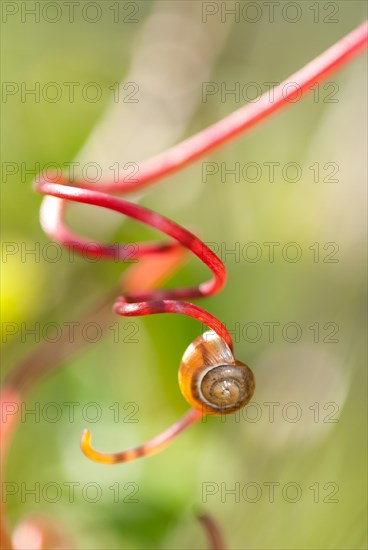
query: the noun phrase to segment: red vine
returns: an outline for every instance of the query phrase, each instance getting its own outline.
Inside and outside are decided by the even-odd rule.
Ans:
[[[166,217],[140,206],[106,193],[126,194],[143,187],[181,168],[240,133],[250,128],[277,110],[297,100],[314,85],[358,53],[367,44],[367,23],[365,22],[287,80],[274,88],[272,101],[267,92],[255,103],[244,106],[222,120],[143,164],[135,182],[109,182],[91,186],[87,181],[70,182],[62,178],[41,174],[35,184],[35,189],[41,193],[63,200],[44,203],[41,212],[41,223],[45,231],[56,241],[80,253],[91,243],[84,238],[71,232],[64,223],[65,201],[89,204],[116,211],[157,229],[174,240],[167,243],[142,243],[132,258],[140,259],[153,254],[163,257],[180,247],[189,249],[209,267],[215,277],[196,286],[161,290],[143,290],[125,293],[116,300],[113,310],[120,316],[136,316],[163,313],[172,313],[188,315],[207,325],[226,341],[232,351],[233,346],[231,337],[225,326],[215,317],[205,310],[184,300],[209,296],[221,290],[226,280],[226,269],[220,259],[195,235]],[[125,461],[156,452],[185,428],[200,418],[200,411],[193,409],[170,428],[146,444],[134,449],[114,454],[105,454],[94,451],[90,445],[90,432],[84,431],[81,444],[82,449],[91,459],[107,463]],[[95,257],[125,260],[127,247],[120,244],[95,243]]]

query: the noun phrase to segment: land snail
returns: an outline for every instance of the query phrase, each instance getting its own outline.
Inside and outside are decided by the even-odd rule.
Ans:
[[[184,354],[179,368],[179,386],[184,397],[193,407],[200,410],[205,414],[228,414],[233,413],[248,404],[254,394],[255,386],[254,376],[250,368],[243,363],[235,359],[229,347],[223,339],[213,331],[207,331],[190,344]]]

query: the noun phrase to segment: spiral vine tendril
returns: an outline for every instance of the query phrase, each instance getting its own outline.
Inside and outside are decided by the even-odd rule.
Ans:
[[[66,201],[82,203],[102,207],[130,217],[164,233],[173,240],[169,242],[140,243],[134,253],[129,252],[129,258],[135,260],[154,255],[163,258],[180,248],[189,250],[208,266],[213,274],[213,278],[196,286],[128,292],[118,297],[113,307],[114,311],[120,316],[137,316],[164,313],[183,314],[194,318],[206,325],[218,334],[232,350],[233,346],[231,337],[225,326],[215,317],[200,307],[184,300],[209,296],[219,291],[226,281],[226,269],[222,261],[194,234],[167,218],[142,206],[103,192],[103,187],[88,187],[86,183],[81,187],[75,187],[62,180],[55,182],[52,174],[47,176],[40,174],[35,184],[35,189],[43,194]],[[158,436],[140,447],[119,453],[99,453],[90,447],[91,433],[85,429],[81,443],[83,452],[90,458],[99,462],[112,463],[126,461],[157,452],[175,436],[200,418],[202,412],[193,408],[177,422]],[[54,240],[78,253],[84,253],[87,244],[91,245],[91,241],[71,232],[64,223],[67,203],[59,201],[56,209],[42,208],[41,215],[41,222],[44,229]],[[100,258],[125,260],[127,251],[125,245],[116,243],[110,244],[94,242],[93,252],[89,246],[89,253]]]
[[[367,21],[358,27],[285,81],[273,89],[273,100],[266,94],[262,95],[257,103],[246,105],[204,130],[143,164],[137,182],[107,182],[102,185],[91,186],[88,182],[81,181],[75,184],[57,176],[41,174],[35,184],[35,189],[46,196],[41,209],[41,223],[46,233],[56,241],[81,253],[90,242],[70,231],[64,221],[65,209],[70,201],[98,206],[123,214],[162,232],[172,239],[169,243],[142,243],[130,258],[143,260],[142,269],[148,256],[154,255],[163,261],[171,256],[173,267],[178,267],[181,260],[179,252],[187,248],[211,269],[214,278],[193,287],[182,287],[170,289],[152,289],[152,284],[137,290],[128,275],[125,281],[125,293],[116,300],[113,310],[120,316],[135,316],[168,313],[184,314],[199,320],[214,331],[231,353],[233,348],[230,334],[222,323],[207,311],[185,300],[209,296],[221,290],[226,280],[226,269],[220,259],[195,235],[167,218],[143,207],[106,193],[125,194],[141,188],[182,168],[206,153],[246,130],[295,100],[295,84],[300,97],[314,85],[349,60],[367,46]],[[92,449],[90,443],[91,435],[87,430],[83,433],[81,444],[83,452],[94,460],[105,463],[113,463],[130,460],[158,451],[175,436],[200,418],[202,412],[194,407],[176,423],[158,436],[140,447],[116,454],[100,453]],[[126,260],[127,251],[124,245],[95,243],[95,257]],[[254,381],[250,381],[249,389],[254,388]],[[231,355],[231,364],[238,364]],[[286,86],[291,81],[294,87]]]

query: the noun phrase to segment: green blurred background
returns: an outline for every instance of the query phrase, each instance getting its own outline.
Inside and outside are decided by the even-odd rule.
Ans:
[[[82,415],[83,406],[94,401],[102,410],[101,420],[90,424],[96,449],[117,451],[144,441],[174,422],[188,408],[177,387],[177,369],[184,350],[203,328],[192,319],[166,315],[134,320],[137,342],[115,341],[112,329],[96,343],[91,343],[35,387],[26,406],[57,402],[64,412],[57,423],[28,416],[16,432],[5,479],[29,487],[55,482],[63,489],[61,499],[22,497],[20,493],[8,499],[8,510],[13,526],[26,514],[41,513],[58,520],[78,549],[145,549],[206,548],[205,536],[194,515],[201,509],[217,519],[230,549],[366,548],[366,320],[363,306],[366,257],[364,228],[366,124],[365,90],[366,66],[363,54],[327,80],[332,86],[309,96],[204,160],[232,167],[237,163],[257,162],[262,172],[258,182],[221,178],[221,169],[204,183],[201,161],[145,191],[139,202],[197,231],[206,242],[216,243],[228,270],[228,284],[220,294],[199,303],[233,329],[241,329],[235,336],[236,357],[253,367],[257,384],[254,406],[245,417],[211,418],[188,431],[163,452],[151,458],[110,468],[90,462],[79,451],[79,436],[88,423]],[[230,87],[250,83],[280,82],[359,24],[365,18],[366,2],[319,2],[318,16],[313,2],[298,2],[303,17],[292,24],[277,9],[273,23],[263,2],[259,21],[252,23],[240,14],[238,23],[221,12],[223,3],[213,4],[220,11],[203,23],[203,2],[98,2],[103,17],[93,25],[78,15],[72,24],[65,13],[55,24],[16,14],[3,21],[2,73],[4,83],[97,82],[105,92],[99,102],[86,102],[79,92],[72,104],[65,95],[55,103],[15,95],[3,100],[3,162],[26,165],[72,162],[113,101],[109,85],[127,78],[135,53],[142,50],[140,74],[145,74],[145,52],[150,51],[150,26],[162,25],[162,44],[153,51],[171,60],[169,76],[161,75],[163,86],[170,91],[172,81],[184,93],[168,97],[158,112],[167,117],[165,129],[179,125],[174,140],[192,134],[242,105],[235,96],[212,95],[205,103],[195,69],[215,48],[205,80]],[[33,323],[69,322],[116,284],[124,266],[111,262],[89,262],[77,257],[72,263],[67,252],[55,263],[16,253],[3,258],[2,323]],[[49,243],[39,224],[40,197],[32,191],[32,174],[3,172],[2,183],[2,242],[30,247]],[[99,236],[99,222],[107,241],[134,241],[157,237],[154,233],[128,220],[112,226],[96,208],[78,207],[75,226],[92,238]],[[5,373],[35,346],[33,336],[3,336],[2,354]],[[299,163],[303,174],[298,182],[285,181],[279,168],[272,183],[264,162]],[[170,284],[194,284],[206,278],[207,270],[192,258]],[[174,69],[186,40],[193,68],[193,86],[190,71],[182,84]],[[303,253],[298,262],[286,261],[280,250],[293,241]],[[249,242],[255,242],[261,251],[260,261],[250,261],[240,253]],[[83,487],[92,482],[101,486],[101,500],[83,497]],[[148,136],[142,115],[130,138],[139,142]],[[125,126],[111,124],[111,135],[129,141]],[[211,26],[211,37],[199,51],[192,45]],[[122,336],[129,334],[128,321],[111,315],[111,325],[118,321]],[[302,332],[293,343],[294,332],[281,332],[287,323],[296,323]],[[78,402],[73,423],[68,420],[65,402]],[[331,172],[329,163],[338,164],[337,182],[323,181]],[[269,260],[267,242],[278,242],[273,263]],[[118,401],[121,421],[115,423],[111,406]],[[78,483],[72,503],[65,484]],[[148,96],[140,82],[139,108]],[[269,322],[276,323],[274,342],[268,335]],[[137,422],[126,422],[133,403]],[[157,145],[153,130],[148,139],[153,153]],[[114,499],[113,484],[120,485],[119,503]],[[315,183],[312,164],[320,167],[319,181]],[[122,20],[134,9],[135,24]],[[135,502],[124,502],[136,486]],[[296,403],[302,418],[292,421],[296,409],[291,403]],[[112,19],[116,9],[121,9],[118,23]],[[336,91],[334,103],[328,100],[331,90]],[[274,403],[274,419],[270,418],[270,403]],[[237,255],[224,254],[239,246]],[[134,123],[134,104],[129,113]]]

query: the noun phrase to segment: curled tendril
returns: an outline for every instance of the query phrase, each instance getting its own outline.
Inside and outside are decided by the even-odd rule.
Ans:
[[[246,105],[208,128],[143,164],[136,182],[117,181],[93,186],[84,181],[73,183],[57,176],[41,175],[37,178],[35,189],[48,197],[44,200],[41,212],[41,223],[46,233],[56,241],[80,253],[90,242],[70,231],[64,222],[65,208],[70,201],[98,206],[118,212],[159,230],[172,239],[169,243],[142,243],[131,258],[145,261],[150,256],[155,255],[163,259],[178,249],[188,249],[204,262],[213,272],[213,279],[196,286],[162,290],[142,288],[125,293],[115,302],[114,311],[122,316],[133,316],[169,313],[183,314],[195,318],[214,330],[232,350],[232,341],[229,333],[221,322],[205,310],[184,300],[210,296],[222,288],[226,279],[225,267],[219,258],[195,235],[167,218],[141,206],[116,197],[106,192],[125,194],[143,187],[183,167],[269,116],[295,99],[296,89],[301,95],[309,90],[312,86],[345,63],[365,47],[367,43],[367,21],[353,31],[285,81],[274,88],[272,101],[267,93],[260,97],[257,103]],[[134,459],[157,451],[199,418],[200,414],[193,409],[165,431],[144,445],[122,453],[108,454],[96,452],[90,445],[91,435],[86,430],[82,437],[81,446],[84,453],[97,462],[115,463]],[[95,243],[98,257],[125,260],[127,252],[125,245]],[[291,80],[293,87],[286,86]],[[125,290],[130,286],[129,278]]]
[[[158,289],[130,292],[118,297],[113,307],[116,314],[123,316],[136,316],[169,313],[186,315],[194,318],[211,328],[225,340],[230,349],[233,349],[232,339],[226,328],[218,319],[202,308],[186,301],[183,299],[205,297],[218,292],[224,285],[226,278],[226,268],[220,259],[194,234],[167,218],[144,207],[102,192],[94,188],[68,186],[64,181],[54,183],[52,176],[39,175],[35,185],[37,191],[58,199],[98,206],[118,212],[159,230],[174,240],[168,243],[142,243],[135,249],[133,259],[142,259],[154,255],[162,257],[173,252],[178,247],[189,250],[205,263],[213,273],[213,278],[196,286],[167,289]],[[180,433],[195,422],[201,417],[201,411],[192,408],[180,419],[156,437],[139,447],[118,453],[99,453],[91,447],[91,433],[85,429],[81,439],[81,448],[85,455],[94,461],[109,464],[128,461],[156,453]],[[44,228],[53,239],[79,253],[84,252],[87,241],[82,237],[71,233],[65,224],[64,219],[66,204],[60,206],[55,210],[41,209],[41,222]],[[94,251],[96,257],[125,259],[126,247],[121,244],[106,244],[95,242]]]

